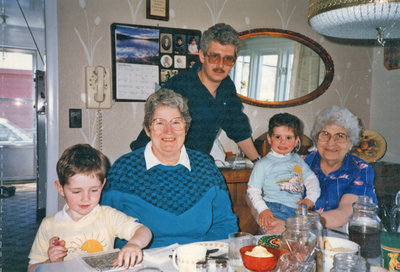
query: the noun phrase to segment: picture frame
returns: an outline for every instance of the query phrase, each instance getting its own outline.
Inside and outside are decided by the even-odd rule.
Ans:
[[[198,55],[189,54],[189,38],[195,37],[199,40],[201,36],[201,30],[172,28],[154,26],[117,23],[111,24],[112,71],[112,77],[113,97],[116,102],[145,102],[149,95],[165,85],[166,81],[183,71],[189,69],[195,63],[199,61]],[[185,41],[185,43],[178,42],[178,40]],[[176,50],[177,46],[180,50]]]
[[[146,18],[149,19],[161,20],[165,21],[169,21],[169,0],[146,0]]]
[[[389,70],[400,69],[400,42],[394,43],[387,42],[384,47],[384,65],[387,70]]]

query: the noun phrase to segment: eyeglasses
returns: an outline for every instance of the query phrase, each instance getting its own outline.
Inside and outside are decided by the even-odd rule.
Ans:
[[[294,141],[296,138],[293,136],[288,136],[284,137],[280,135],[276,135],[272,134],[271,139],[273,141],[283,141],[281,140],[290,141]]]
[[[185,129],[185,124],[186,124],[183,118],[182,117],[179,117],[172,119],[169,121],[166,120],[161,118],[157,118],[152,121],[151,125],[155,131],[162,132],[168,125],[169,124],[173,130],[177,131],[181,131]]]
[[[204,56],[208,57],[209,62],[212,64],[216,64],[220,63],[221,60],[221,55],[212,53],[211,54],[207,54]],[[229,66],[233,66],[236,60],[234,56],[231,56],[227,55],[229,56],[224,56],[222,59],[223,60],[223,64]]]
[[[346,143],[348,136],[344,133],[339,133],[341,132],[333,134],[333,137],[334,142],[341,144]],[[327,142],[331,139],[332,135],[332,134],[328,133],[330,132],[325,131],[321,131],[318,135],[318,141],[323,142]]]

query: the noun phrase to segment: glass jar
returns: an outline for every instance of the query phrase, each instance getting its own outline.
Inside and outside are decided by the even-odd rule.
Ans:
[[[333,268],[329,271],[332,272],[363,272],[367,271],[367,268],[365,259],[361,256],[349,253],[336,253],[334,257],[333,264]]]
[[[281,248],[280,267],[280,271],[285,271],[289,272],[294,271],[298,271],[299,268],[304,259],[311,254],[317,243],[317,239],[315,234],[311,230],[311,222],[304,216],[296,216],[298,217],[288,218],[285,223],[285,231],[282,233],[280,246]],[[315,262],[313,259],[311,262]]]
[[[377,258],[380,254],[380,236],[381,222],[377,214],[377,205],[372,202],[372,198],[365,196],[359,196],[357,201],[353,205],[353,213],[349,220],[349,239],[356,243],[360,246],[360,252],[362,257],[367,258]]]
[[[390,219],[391,217],[390,230],[388,231],[395,232],[400,232],[400,191],[398,191],[396,196],[395,199],[395,204],[392,209]]]
[[[323,255],[322,250],[324,250],[323,233],[323,227],[320,220],[320,214],[316,212],[310,211],[308,211],[307,215],[307,219],[310,221],[311,225],[311,231],[315,234],[317,241],[316,247],[319,249],[316,255],[317,268],[317,272],[322,271],[323,271]]]

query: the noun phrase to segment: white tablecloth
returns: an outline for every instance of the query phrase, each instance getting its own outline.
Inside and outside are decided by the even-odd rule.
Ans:
[[[180,244],[175,244],[170,246],[161,248],[148,249],[144,250],[144,259],[142,263],[129,270],[123,270],[126,271],[139,271],[145,268],[156,267],[165,272],[178,272],[173,265],[171,260],[168,256],[172,254],[172,250],[177,248]],[[78,259],[73,259],[75,260],[61,262],[44,264],[40,265],[36,268],[35,272],[55,272],[53,271],[62,272],[78,272],[91,271],[86,269]],[[348,239],[348,235],[347,237],[346,234],[342,234],[328,230],[327,235],[330,236]],[[371,259],[367,259],[368,263],[378,266],[380,265],[381,257]],[[229,242],[226,240],[221,240],[221,242]],[[263,236],[257,236],[258,239]]]

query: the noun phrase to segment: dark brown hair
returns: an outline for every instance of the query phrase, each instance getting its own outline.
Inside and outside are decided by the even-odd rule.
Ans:
[[[106,174],[110,167],[110,163],[107,157],[103,153],[87,144],[76,144],[66,149],[62,154],[60,158],[57,163],[57,173],[60,184],[63,186],[68,183],[68,178],[69,178],[77,174],[95,175],[99,179],[101,183],[104,183],[105,178]]]
[[[293,129],[293,130],[295,137],[299,137],[303,135],[303,130],[302,125],[300,119],[293,115],[288,113],[278,113],[280,114],[275,114],[269,121],[268,132],[271,137],[273,133],[273,129],[276,127],[282,126],[286,126]]]

